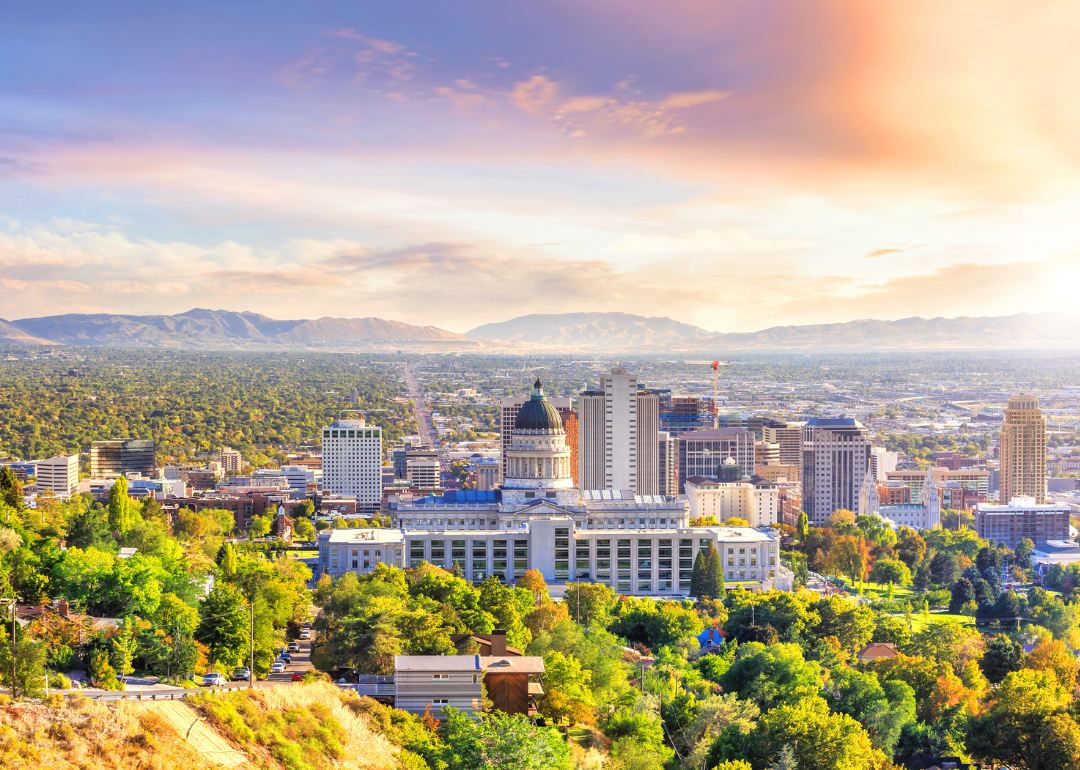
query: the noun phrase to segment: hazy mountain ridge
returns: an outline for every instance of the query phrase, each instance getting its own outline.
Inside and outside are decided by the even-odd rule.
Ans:
[[[528,343],[547,346],[587,347],[592,346],[636,346],[663,345],[710,338],[712,334],[706,330],[665,317],[647,317],[622,313],[594,312],[596,313],[535,314],[518,317],[504,322],[486,324],[466,332],[466,336],[473,339]]]
[[[50,343],[131,346],[181,346],[196,345],[229,346],[292,345],[316,342],[392,341],[397,340],[443,340],[469,342],[464,336],[434,327],[424,327],[376,318],[350,319],[323,318],[312,320],[276,320],[256,313],[194,309],[177,315],[73,314],[19,320],[7,323],[15,332]],[[5,327],[0,326],[0,339],[12,336]],[[32,344],[32,340],[10,339],[6,341]]]
[[[1080,348],[1080,317],[1062,313],[1021,313],[1009,316],[987,317],[932,318],[911,317],[894,321],[863,319],[843,323],[773,327],[750,333],[716,333],[666,318],[651,318],[620,313],[574,313],[523,316],[499,323],[486,324],[467,332],[466,336],[475,339],[568,348],[699,350],[872,349],[895,348],[909,349],[984,348]]]

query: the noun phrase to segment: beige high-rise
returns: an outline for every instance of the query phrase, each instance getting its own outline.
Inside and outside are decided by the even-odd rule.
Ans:
[[[1000,500],[1007,505],[1014,497],[1032,497],[1038,505],[1046,502],[1046,422],[1035,396],[1024,394],[1012,395],[1009,401],[999,439],[1000,471]]]
[[[639,495],[659,495],[659,402],[657,393],[640,389],[637,377],[621,367],[616,367],[608,374],[600,376],[600,388],[581,393],[579,397],[579,482],[582,489],[631,491]]]

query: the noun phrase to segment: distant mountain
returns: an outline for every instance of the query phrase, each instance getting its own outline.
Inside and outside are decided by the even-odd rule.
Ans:
[[[35,337],[20,329],[10,322],[0,319],[0,344],[21,344],[44,345],[53,345],[57,343],[48,340]]]
[[[913,317],[892,321],[866,319],[834,324],[774,327],[753,333],[716,334],[712,345],[719,348],[776,350],[789,349],[886,349],[891,348],[914,349],[1015,349],[1080,348],[1080,318],[1069,314],[1048,312],[1039,314],[1021,313],[1010,316],[941,318],[928,319]]]
[[[727,350],[912,349],[1073,349],[1080,348],[1080,317],[1062,313],[1019,314],[999,317],[922,318],[914,317],[893,321],[863,319],[844,323],[774,327],[751,333],[714,333],[664,317],[654,318],[618,313],[579,313],[523,316],[503,322],[483,325],[466,333],[472,339],[573,349],[637,350],[641,352]]]
[[[185,313],[169,315],[72,314],[5,322],[0,325],[0,342],[14,342],[55,344],[175,347],[188,346],[250,347],[326,343],[414,341],[453,341],[471,343],[468,339],[455,333],[433,327],[424,327],[376,318],[353,319],[275,320],[257,313],[194,309]],[[15,334],[22,334],[27,339],[16,339]]]
[[[478,340],[492,340],[527,343],[555,347],[645,347],[687,343],[691,341],[711,338],[712,334],[702,329],[664,317],[649,317],[613,312],[596,312],[592,313],[540,314],[522,316],[505,322],[486,324],[466,332],[466,336]]]

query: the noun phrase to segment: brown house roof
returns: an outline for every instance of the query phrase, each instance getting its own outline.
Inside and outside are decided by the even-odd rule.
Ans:
[[[894,643],[871,643],[859,652],[859,659],[876,658],[894,658],[899,654]]]

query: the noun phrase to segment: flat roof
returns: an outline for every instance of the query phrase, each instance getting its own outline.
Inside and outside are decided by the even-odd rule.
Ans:
[[[503,656],[494,656],[490,657],[479,657],[480,668],[491,673],[518,673],[539,674],[545,671],[543,658],[536,656],[517,656],[513,657]]]
[[[415,655],[417,656],[395,656],[394,661],[395,671],[474,671],[480,668],[480,657],[475,655],[461,656],[432,655],[426,656]]]

